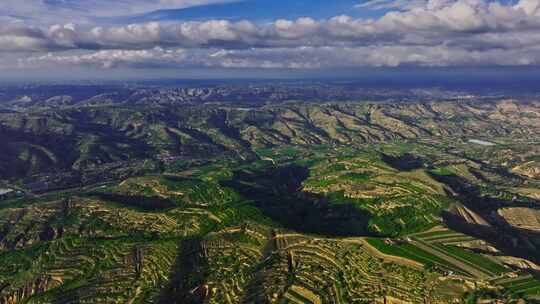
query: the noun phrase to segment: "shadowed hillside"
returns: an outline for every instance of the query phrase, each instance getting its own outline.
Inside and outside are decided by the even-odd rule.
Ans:
[[[279,167],[257,172],[243,171],[235,172],[231,181],[224,182],[223,185],[231,188],[250,201],[268,217],[287,228],[306,233],[315,233],[330,236],[358,236],[371,234],[368,229],[369,214],[358,209],[350,204],[334,204],[323,196],[310,193],[301,192],[302,183],[308,176],[308,169],[300,166],[291,165],[289,166]]]

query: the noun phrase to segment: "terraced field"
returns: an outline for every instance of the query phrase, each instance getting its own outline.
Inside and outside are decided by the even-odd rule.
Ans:
[[[432,253],[431,252],[409,243],[398,244],[389,242],[381,239],[368,239],[369,244],[384,254],[392,256],[397,256],[412,260],[420,263],[424,266],[434,267],[454,272],[461,275],[468,276],[469,273],[448,261],[444,258]]]
[[[436,299],[426,291],[429,284],[437,284],[434,278],[412,267],[389,263],[384,263],[372,256],[364,247],[363,242],[352,240],[341,241],[315,238],[283,232],[274,234],[276,248],[274,264],[269,266],[272,271],[272,282],[282,282],[279,288],[273,289],[272,293],[278,297],[272,300],[278,300],[282,297],[292,301],[305,300],[310,303],[338,303],[369,302],[386,296],[420,303],[427,299]]]
[[[467,242],[474,241],[476,238],[461,233],[445,229],[441,229],[439,230],[430,231],[422,233],[414,234],[415,237],[423,241],[431,243],[441,243],[445,245],[459,244]]]
[[[502,286],[506,289],[518,294],[526,294],[534,296],[538,296],[540,293],[540,281],[536,278],[531,275],[525,275],[527,274],[512,278],[508,278],[498,279],[493,281],[494,284]]]
[[[507,293],[520,295],[525,294],[533,298],[540,297],[540,293],[538,289],[540,282],[538,278],[525,272],[516,272],[511,268],[504,265],[496,257],[488,256],[470,251],[460,246],[470,243],[482,242],[470,236],[443,228],[436,228],[426,232],[414,234],[402,240],[395,241],[371,238],[367,240],[370,245],[385,255],[401,257],[415,261],[438,271],[443,271],[448,277],[461,277],[467,280],[475,279],[489,282],[491,285],[500,287]]]
[[[456,154],[453,142],[401,141],[346,147],[322,145],[307,149],[297,146],[255,149],[256,159],[221,159],[166,167],[164,172],[128,177],[117,183],[12,199],[0,203],[0,303],[341,303],[452,303],[486,289],[491,300],[508,296],[532,300],[540,297],[540,282],[535,278],[536,260],[526,252],[540,243],[530,231],[521,235],[499,217],[509,208],[523,208],[529,215],[536,202],[513,196],[506,189],[523,186],[515,176],[507,177],[496,168]],[[519,258],[523,262],[509,263],[509,258]]]
[[[435,230],[435,231],[411,235],[411,239],[419,246],[440,256],[447,256],[449,260],[454,260],[456,264],[462,265],[462,268],[471,274],[481,277],[492,277],[501,275],[510,271],[510,269],[506,268],[494,259],[463,249],[460,245],[477,241],[475,238],[448,230]]]
[[[31,296],[34,302],[75,303],[106,303],[134,301],[140,301],[151,296],[167,280],[169,268],[173,265],[177,242],[173,240],[156,242],[127,239],[104,240],[86,239],[75,239],[58,240],[50,243],[44,248],[40,248],[41,254],[29,263],[25,265],[11,264],[11,271],[4,268],[8,262],[13,261],[13,255],[25,254],[25,252],[13,252],[9,255],[3,254],[3,260],[2,267],[3,279],[10,278],[2,291],[4,295],[3,301],[12,301],[17,302]],[[32,293],[41,293],[32,296]]]
[[[499,210],[499,215],[510,225],[517,228],[526,230],[532,232],[540,233],[540,211],[527,208],[505,208]]]
[[[387,160],[392,157],[385,154],[364,153],[360,152],[356,157],[344,157],[323,161],[310,169],[310,177],[303,183],[303,190],[307,192],[325,195],[333,202],[347,204],[352,204],[374,215],[369,226],[372,231],[385,235],[396,236],[428,229],[441,222],[440,212],[446,208],[451,201],[445,196],[444,185],[433,179],[425,169],[415,167],[408,171],[402,171],[392,167],[392,162]],[[397,160],[404,163],[408,160]]]

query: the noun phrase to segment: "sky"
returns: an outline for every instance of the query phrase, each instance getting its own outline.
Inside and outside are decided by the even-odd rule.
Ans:
[[[540,0],[172,0],[3,0],[0,9],[0,78],[104,78],[177,76],[219,78],[229,74],[250,77],[287,74],[316,75],[338,70],[401,69],[411,68],[432,69],[465,68],[470,69],[536,69],[540,63]]]

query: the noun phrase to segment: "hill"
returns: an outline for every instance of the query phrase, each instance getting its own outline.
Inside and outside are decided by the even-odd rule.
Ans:
[[[535,190],[540,186],[537,176],[530,173],[539,156],[540,103],[503,100],[497,102],[463,101],[400,103],[316,103],[290,102],[249,107],[243,104],[165,105],[65,105],[48,109],[0,112],[0,138],[4,146],[0,159],[1,187],[10,196],[0,197],[0,303],[433,303],[504,299],[509,303],[540,298],[539,266],[538,203]]]

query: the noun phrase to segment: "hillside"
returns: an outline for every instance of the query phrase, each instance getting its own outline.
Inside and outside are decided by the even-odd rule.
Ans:
[[[44,173],[52,174],[66,173],[77,182],[96,178],[83,176],[93,174],[102,167],[108,168],[150,160],[147,166],[154,167],[162,160],[171,161],[175,159],[209,158],[226,154],[248,158],[253,157],[253,149],[285,145],[305,146],[326,144],[353,145],[396,140],[476,136],[526,136],[537,133],[539,127],[540,105],[535,103],[520,104],[510,101],[502,101],[497,103],[452,102],[388,104],[353,103],[317,104],[288,104],[249,108],[213,105],[173,107],[135,107],[80,107],[18,113],[0,113],[0,138],[4,144],[5,150],[0,161],[1,177],[5,179],[16,179]]]
[[[5,151],[0,156],[1,188],[14,189],[0,197],[0,303],[429,303],[505,299],[509,304],[540,299],[540,237],[538,233],[538,177],[529,173],[539,157],[540,103],[503,100],[390,103],[316,103],[290,102],[249,107],[242,104],[65,106],[0,113],[0,137]]]

